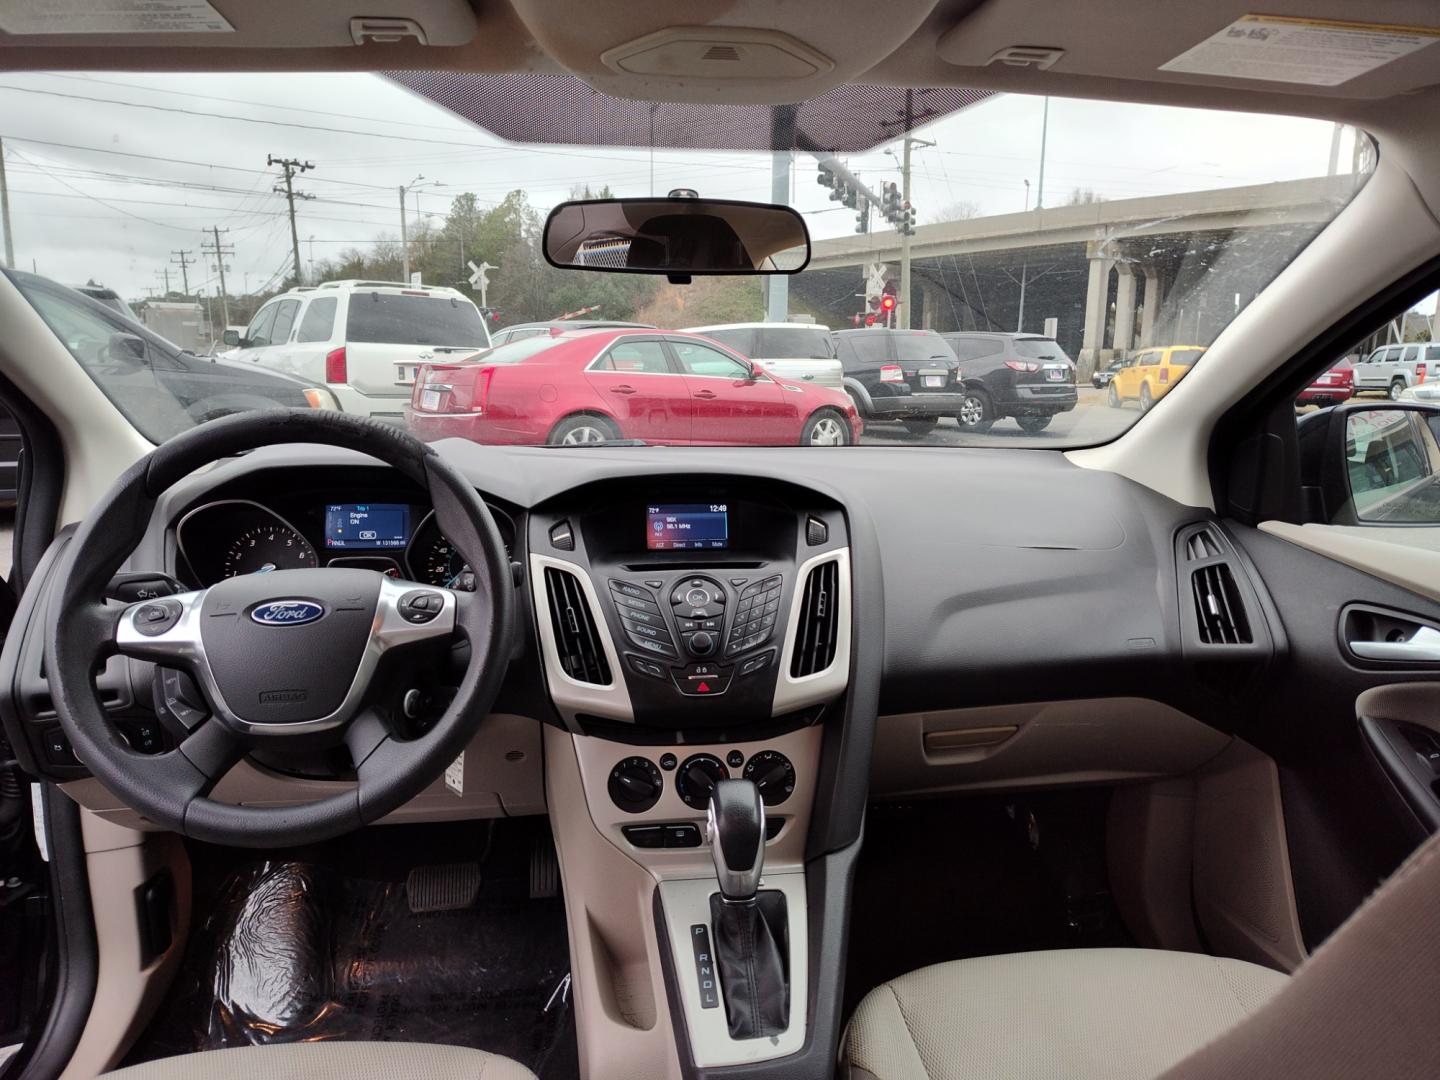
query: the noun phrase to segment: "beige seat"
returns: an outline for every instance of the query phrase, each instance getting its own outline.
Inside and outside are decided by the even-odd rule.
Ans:
[[[1095,949],[1040,952],[963,960],[926,967],[879,986],[862,1001],[851,1024],[848,1049],[852,1080],[979,1080],[1034,1080],[1101,1078],[1108,1080],[1150,1080],[1246,1017],[1284,986],[1288,976],[1251,964],[1199,955],[1136,949]]]
[[[965,960],[922,969],[883,985],[868,995],[854,1016],[845,1050],[852,1080],[1026,1080],[1030,1078],[1184,1080],[1268,1080],[1281,1076],[1320,1080],[1434,1080],[1440,1073],[1440,835],[1429,839],[1291,978],[1236,960],[1142,950],[1073,950]]]
[[[207,1052],[167,1058],[105,1074],[118,1080],[403,1080],[536,1080],[531,1071],[513,1060],[474,1049],[432,1044],[389,1042],[320,1042],[265,1045]]]

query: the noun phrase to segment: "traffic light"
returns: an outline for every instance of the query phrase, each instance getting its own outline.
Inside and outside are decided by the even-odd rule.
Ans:
[[[856,210],[857,210],[855,232],[863,234],[869,232],[869,199],[862,194],[858,199]]]
[[[885,183],[883,190],[882,212],[887,221],[893,225],[898,223],[900,214],[901,200],[898,186],[894,181]]]
[[[817,183],[821,186],[829,188],[834,186],[835,180],[835,176],[831,170],[823,164],[819,166],[817,177]]]
[[[915,231],[914,227],[916,219],[916,212],[908,201],[903,204],[901,211],[900,229],[901,235],[914,235]]]

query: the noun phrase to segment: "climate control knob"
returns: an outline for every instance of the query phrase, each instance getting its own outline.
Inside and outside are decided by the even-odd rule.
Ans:
[[[717,782],[731,778],[729,770],[720,759],[710,754],[700,753],[687,758],[679,767],[676,777],[676,790],[682,800],[694,810],[703,812],[708,808],[710,797]]]
[[[656,765],[645,757],[635,756],[626,758],[614,766],[608,780],[608,792],[615,806],[628,813],[641,813],[652,808],[658,801],[663,789],[662,775]]]

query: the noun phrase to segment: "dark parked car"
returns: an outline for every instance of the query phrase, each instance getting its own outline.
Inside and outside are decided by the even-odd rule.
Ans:
[[[88,284],[69,286],[76,291],[97,301],[137,323],[143,322],[124,299],[114,290],[103,286],[87,283]]]
[[[933,429],[941,417],[958,414],[965,398],[955,377],[960,365],[951,347],[934,331],[873,329],[840,330],[832,334],[843,369],[844,386],[864,419],[900,420],[911,433],[923,434]]]
[[[1124,360],[1115,360],[1108,365],[1093,372],[1091,379],[1092,385],[1097,389],[1105,389],[1115,376],[1118,371],[1124,366]]]
[[[14,284],[64,346],[132,422],[150,438],[160,441],[209,419],[257,408],[337,408],[334,396],[327,389],[244,362],[202,357],[189,353],[104,304],[67,287],[32,273],[0,269]]]
[[[1030,433],[1042,431],[1056,414],[1074,409],[1077,402],[1075,365],[1055,340],[1040,335],[988,332],[958,332],[943,335],[959,359],[965,400],[955,417],[964,431],[984,432],[998,419],[1012,416],[1023,431]]]

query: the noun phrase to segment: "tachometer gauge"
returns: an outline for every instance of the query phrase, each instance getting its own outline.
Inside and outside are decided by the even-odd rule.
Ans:
[[[311,544],[293,529],[277,521],[256,525],[242,532],[233,538],[226,549],[223,565],[223,576],[227,578],[242,575],[285,569],[312,568],[318,565],[316,554]]]

